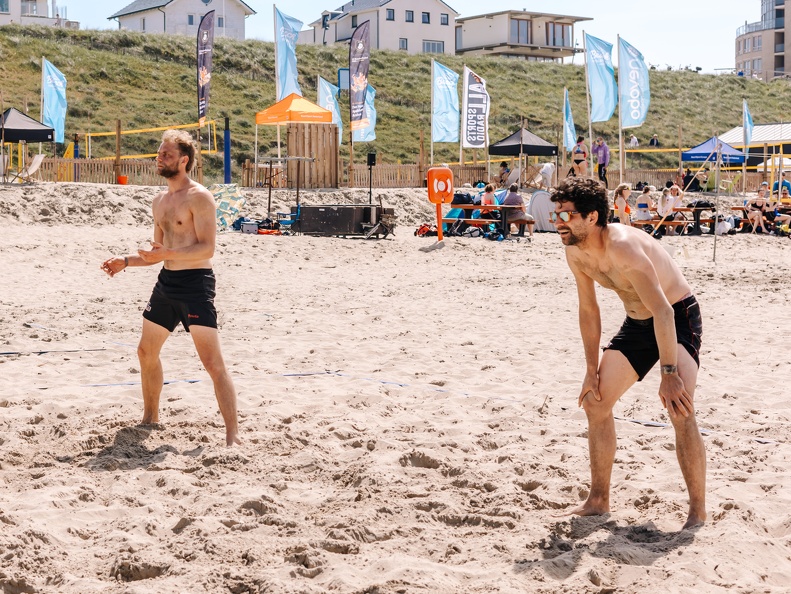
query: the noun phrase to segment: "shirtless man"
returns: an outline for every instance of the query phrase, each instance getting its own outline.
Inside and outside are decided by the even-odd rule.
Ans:
[[[599,515],[609,512],[610,479],[616,448],[616,435],[612,409],[619,398],[637,381],[641,381],[658,360],[661,365],[660,401],[667,410],[675,431],[677,456],[689,495],[689,509],[685,529],[705,522],[705,450],[696,422],[693,399],[698,370],[702,328],[699,306],[680,270],[659,243],[640,230],[618,224],[607,224],[608,204],[606,188],[597,181],[584,178],[571,178],[562,182],[552,196],[555,209],[551,217],[566,249],[566,258],[575,278],[579,301],[579,320],[587,368],[578,401],[587,414],[591,473],[591,491],[585,503],[570,512],[579,515]],[[594,282],[615,291],[624,304],[627,316],[621,329],[605,348],[600,360],[601,319]]]
[[[146,266],[165,262],[144,313],[142,334],[138,347],[144,405],[142,424],[159,423],[159,402],[163,384],[163,372],[160,356],[161,347],[180,321],[191,335],[201,361],[212,379],[219,408],[225,422],[227,446],[239,444],[236,393],[222,356],[217,328],[217,317],[213,302],[215,294],[215,280],[210,262],[215,250],[216,226],[216,212],[213,196],[205,188],[187,177],[194,163],[196,149],[188,133],[169,129],[164,133],[156,160],[158,173],[167,179],[168,189],[153,199],[154,237],[150,250],[139,250],[136,255],[110,257],[100,267],[111,277],[131,266]]]

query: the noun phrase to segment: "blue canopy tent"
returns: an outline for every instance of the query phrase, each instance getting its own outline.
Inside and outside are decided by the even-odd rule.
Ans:
[[[717,136],[713,136],[705,142],[682,153],[682,160],[693,162],[716,162],[718,149],[718,144],[721,145],[721,162],[725,164],[740,164],[744,162],[745,158],[745,154],[730,145],[720,140]]]
[[[742,164],[745,160],[745,154],[720,140],[716,135],[705,142],[682,153],[682,160],[701,163],[714,162],[716,173],[715,181],[716,197],[714,211],[714,221],[711,225],[711,231],[715,232],[717,223],[720,219],[719,208],[720,164]],[[714,245],[713,260],[716,264],[717,234],[714,232]],[[700,212],[696,207],[696,221],[699,220]],[[695,224],[698,229],[700,224]]]

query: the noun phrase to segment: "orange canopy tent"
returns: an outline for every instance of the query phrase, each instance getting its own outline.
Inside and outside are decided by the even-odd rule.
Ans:
[[[270,107],[256,114],[256,125],[277,125],[291,122],[304,123],[332,123],[332,112],[319,106],[293,92],[292,94]]]
[[[317,105],[295,93],[292,93],[272,106],[256,114],[255,147],[256,165],[258,160],[258,125],[278,125],[278,159],[280,155],[280,125],[290,123],[332,123],[332,112]]]

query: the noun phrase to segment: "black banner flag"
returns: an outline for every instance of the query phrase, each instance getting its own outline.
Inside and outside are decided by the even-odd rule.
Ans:
[[[197,78],[198,100],[198,119],[200,127],[204,124],[207,114],[209,101],[212,64],[213,38],[214,34],[214,17],[215,11],[210,11],[202,17],[198,28],[197,41]]]
[[[369,21],[366,21],[356,28],[351,38],[349,60],[350,108],[350,127],[352,131],[369,127],[365,104],[365,98],[368,85],[368,80],[370,49]]]

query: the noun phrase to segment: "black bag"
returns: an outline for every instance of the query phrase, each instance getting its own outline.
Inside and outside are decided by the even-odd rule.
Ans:
[[[469,193],[455,192],[450,206],[457,205],[469,205],[473,204],[473,196]]]

